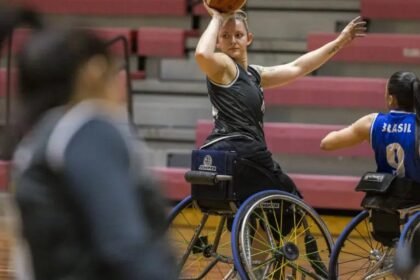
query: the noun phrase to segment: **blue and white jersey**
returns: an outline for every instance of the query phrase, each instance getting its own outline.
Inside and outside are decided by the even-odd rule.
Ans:
[[[395,174],[401,177],[405,177],[420,182],[420,165],[417,161],[417,157],[419,152],[416,147],[416,117],[415,113],[404,112],[400,111],[392,111],[385,114],[379,113],[372,124],[371,131],[371,141],[372,147],[375,153],[375,157],[377,166],[377,171]]]

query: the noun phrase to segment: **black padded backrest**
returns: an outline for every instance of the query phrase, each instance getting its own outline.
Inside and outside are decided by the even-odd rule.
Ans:
[[[413,206],[420,205],[420,184],[409,179],[405,178],[396,177],[392,175],[388,174],[381,183],[378,178],[377,186],[373,181],[364,186],[363,177],[356,190],[366,191],[366,194],[362,202],[362,207],[369,209],[381,209],[385,211],[390,210],[392,213],[394,210],[408,208]],[[372,173],[375,174],[382,174],[380,173]]]
[[[205,185],[207,184],[191,184],[191,191],[192,199],[196,201],[202,211],[228,211],[231,207],[229,201],[235,200],[230,195],[229,191],[233,182],[226,181],[221,182]],[[214,175],[232,175],[234,166],[236,159],[236,153],[234,152],[213,150],[193,150],[192,155],[191,170],[199,171],[204,173],[207,172]]]

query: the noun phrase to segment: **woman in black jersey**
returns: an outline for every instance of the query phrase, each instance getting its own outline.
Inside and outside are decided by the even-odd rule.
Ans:
[[[71,279],[76,280],[105,280],[176,279],[176,272],[173,261],[164,237],[165,222],[164,204],[142,162],[142,150],[138,149],[141,144],[130,132],[124,108],[118,101],[117,67],[104,42],[86,31],[80,30],[42,29],[36,14],[28,10],[0,7],[0,43],[13,27],[24,21],[38,27],[23,48],[18,57],[20,116],[14,129],[24,136],[14,151],[13,164],[13,184],[22,224],[23,236],[28,242],[35,278],[41,280]]]
[[[195,58],[200,68],[207,78],[208,91],[213,108],[214,128],[201,149],[230,150],[236,151],[239,156],[250,160],[271,172],[278,181],[282,189],[293,192],[296,188],[294,184],[287,175],[282,172],[280,166],[274,161],[266,146],[263,128],[264,103],[263,88],[282,86],[317,69],[356,37],[365,36],[365,23],[358,17],[349,23],[337,38],[316,50],[310,52],[287,64],[269,67],[250,65],[248,61],[247,48],[253,41],[253,34],[249,32],[245,12],[237,11],[232,14],[223,14],[207,6],[203,0],[205,6],[212,18],[207,28],[201,37],[196,48]]]

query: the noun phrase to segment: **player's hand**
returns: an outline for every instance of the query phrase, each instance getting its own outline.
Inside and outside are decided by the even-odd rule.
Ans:
[[[366,30],[367,30],[365,21],[362,21],[360,16],[359,16],[354,19],[345,27],[341,33],[338,38],[338,40],[340,43],[341,47],[343,47],[351,43],[354,39],[358,37],[362,37],[366,36]]]
[[[212,8],[208,6],[207,1],[208,0],[203,0],[203,5],[209,14],[209,15],[213,17],[214,16],[220,16],[220,12],[215,9]]]
[[[203,0],[203,4],[205,8],[211,17],[212,16],[214,18],[224,19],[225,18],[229,15],[228,14],[222,13],[217,10],[213,8],[209,7],[206,0]]]

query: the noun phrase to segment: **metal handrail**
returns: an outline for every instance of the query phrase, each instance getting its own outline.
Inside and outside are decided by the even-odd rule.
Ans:
[[[128,117],[131,124],[134,124],[133,107],[133,100],[132,96],[133,90],[132,81],[130,77],[130,73],[131,73],[130,69],[129,56],[129,44],[127,38],[121,35],[120,35],[108,41],[106,44],[109,47],[121,41],[123,45],[124,55],[124,59],[125,63],[123,68],[126,72],[126,76],[127,96],[127,107]]]
[[[11,105],[11,91],[12,87],[11,86],[12,56],[12,51],[13,35],[14,31],[12,30],[9,35],[8,37],[7,52],[7,56],[6,77],[6,93],[5,98],[6,96],[5,105],[5,123],[7,129],[10,125]]]

